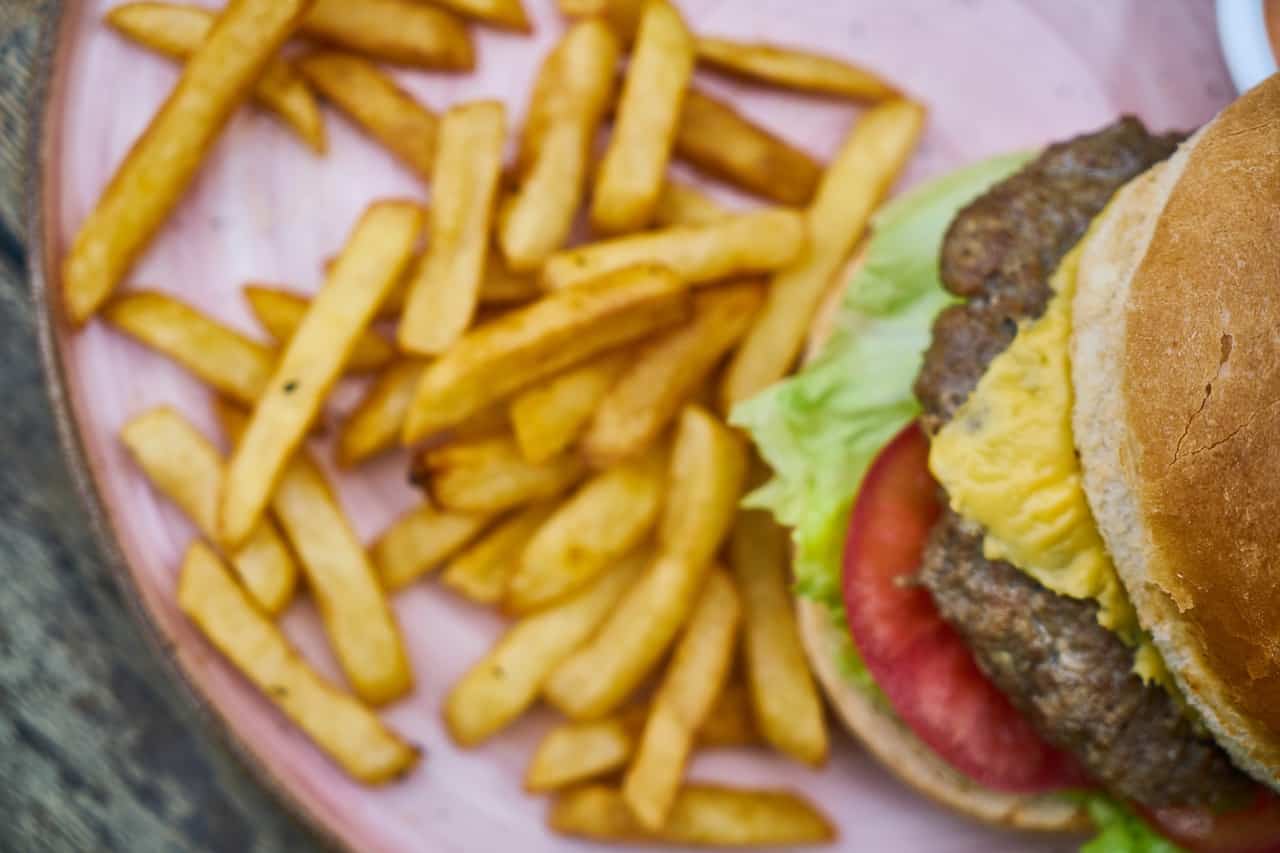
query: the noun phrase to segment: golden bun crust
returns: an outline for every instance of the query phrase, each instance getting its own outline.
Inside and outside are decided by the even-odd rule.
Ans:
[[[1280,791],[1280,76],[1274,76],[1237,100],[1187,142],[1165,166],[1130,183],[1091,231],[1082,257],[1073,340],[1074,423],[1090,504],[1144,627],[1151,632],[1184,695],[1240,767]]]
[[[809,659],[829,701],[840,719],[877,759],[899,779],[929,799],[964,816],[1001,828],[1041,832],[1072,832],[1085,830],[1091,825],[1082,807],[1061,797],[1020,795],[993,791],[970,780],[950,767],[889,711],[844,679],[837,664],[843,642],[842,627],[834,624],[822,606],[808,600],[797,599],[799,628]],[[833,287],[816,316],[806,357],[811,358],[830,335],[844,288]],[[835,281],[849,282],[861,261],[860,252]]]

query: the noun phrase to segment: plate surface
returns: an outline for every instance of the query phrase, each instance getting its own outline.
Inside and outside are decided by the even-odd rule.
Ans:
[[[372,791],[349,782],[220,659],[175,609],[175,569],[194,530],[148,486],[114,438],[127,418],[157,404],[175,405],[211,436],[217,435],[206,390],[177,367],[97,323],[72,336],[48,306],[63,415],[75,425],[87,470],[134,595],[199,696],[221,719],[287,802],[350,847],[364,851],[473,851],[518,848],[529,852],[585,848],[551,835],[543,827],[544,802],[520,792],[524,764],[552,716],[536,713],[484,748],[465,753],[451,745],[438,720],[446,688],[488,647],[502,626],[499,619],[426,581],[401,594],[394,602],[418,676],[416,693],[384,712],[391,725],[425,747],[426,759],[406,782]],[[805,0],[679,0],[693,28],[703,33],[791,42],[868,63],[930,105],[929,133],[902,182],[903,187],[989,154],[1039,145],[1105,124],[1120,112],[1134,112],[1154,128],[1189,128],[1205,121],[1230,98],[1230,83],[1215,46],[1212,5],[1207,1],[1055,3],[1002,0]],[[360,211],[373,199],[392,195],[426,199],[425,187],[335,114],[329,117],[330,154],[317,160],[268,116],[245,109],[232,122],[195,184],[128,281],[175,294],[248,333],[259,335],[238,289],[248,280],[273,281],[312,291],[319,285],[321,261],[336,251]],[[99,22],[116,0],[70,2],[56,55],[41,182],[45,265],[50,271],[118,163],[177,77],[172,64],[126,43]],[[829,766],[818,773],[758,754],[728,752],[699,757],[691,771],[694,778],[804,788],[840,823],[841,847],[853,850],[1009,851],[1070,846],[987,831],[936,809],[902,788],[845,738],[838,738]],[[435,109],[476,97],[503,97],[518,122],[539,59],[563,27],[551,0],[525,0],[536,23],[535,37],[517,37],[477,28],[478,71],[464,76],[397,71],[402,84]],[[758,90],[708,77],[705,85],[729,96],[753,117],[820,157],[829,158],[858,112],[846,104]],[[406,459],[393,455],[352,476],[334,475],[357,532],[369,540],[418,498],[405,483]],[[301,601],[283,618],[287,633],[322,672],[340,678],[310,605]],[[358,396],[359,386],[345,383],[325,416],[334,423]]]

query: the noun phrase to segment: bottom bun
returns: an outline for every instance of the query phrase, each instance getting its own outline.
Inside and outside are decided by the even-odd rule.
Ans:
[[[1090,823],[1083,806],[1058,795],[1033,795],[998,792],[975,783],[949,766],[889,711],[882,708],[864,692],[845,681],[836,662],[844,640],[841,629],[819,603],[799,598],[797,602],[800,632],[814,670],[831,704],[845,724],[875,757],[905,783],[933,801],[963,815],[994,826],[1034,832],[1075,832],[1088,830]]]

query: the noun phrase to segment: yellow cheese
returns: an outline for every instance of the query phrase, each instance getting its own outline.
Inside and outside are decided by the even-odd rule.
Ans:
[[[1052,281],[1055,293],[1042,317],[1021,327],[1011,346],[991,363],[972,395],[931,443],[930,469],[949,494],[954,511],[984,528],[984,556],[1009,562],[1058,594],[1099,602],[1098,621],[1136,648],[1135,669],[1146,681],[1169,682],[1162,660],[1142,629],[1104,544],[1086,500],[1071,425],[1072,392],[1068,347],[1071,328],[1071,305],[1079,252],[1078,248],[1065,257]]]

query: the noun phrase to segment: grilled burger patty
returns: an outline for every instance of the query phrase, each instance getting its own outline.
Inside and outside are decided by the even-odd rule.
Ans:
[[[1133,651],[1097,621],[1097,603],[1057,595],[1008,563],[983,558],[981,532],[947,511],[930,535],[921,575],[945,619],[960,631],[983,669],[1047,740],[1074,753],[1101,784],[1120,795],[1151,807],[1174,805],[1218,805],[1246,794],[1251,784],[1212,740],[1200,736],[1162,687],[1145,685],[1132,671]],[[1041,316],[1052,293],[1049,278],[1117,188],[1173,152],[1179,137],[1149,135],[1137,120],[1128,117],[1100,131],[1058,144],[961,211],[949,229],[941,254],[942,280],[950,291],[968,300],[943,312],[935,324],[933,341],[914,389],[924,409],[923,424],[931,436],[955,414],[993,359],[1013,341],[1019,322]]]

